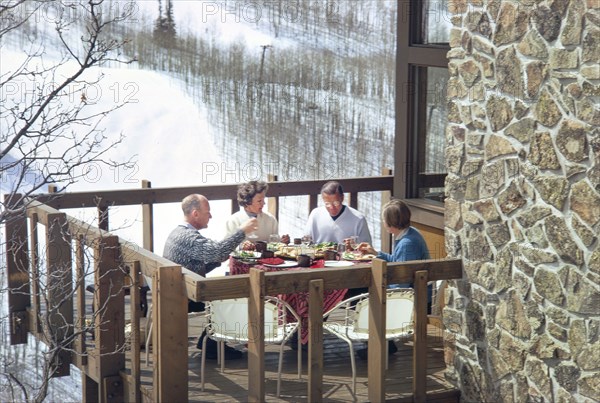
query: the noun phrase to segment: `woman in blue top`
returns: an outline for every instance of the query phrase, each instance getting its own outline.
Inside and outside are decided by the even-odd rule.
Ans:
[[[390,201],[383,207],[382,218],[386,230],[394,236],[394,244],[393,253],[377,252],[372,246],[367,243],[361,243],[357,248],[364,254],[376,254],[376,257],[391,262],[395,262],[430,259],[430,255],[425,240],[419,231],[410,225],[411,213],[409,207],[401,200],[395,199]],[[413,288],[413,283],[404,283],[402,284],[390,284],[387,288]],[[428,299],[428,312],[431,312],[432,292],[432,287],[430,283],[427,289]]]
[[[383,207],[382,216],[383,224],[385,229],[394,236],[394,244],[393,253],[389,254],[381,251],[377,252],[369,243],[364,242],[359,244],[357,249],[364,254],[369,254],[376,255],[377,258],[390,262],[395,262],[430,259],[430,257],[428,249],[424,239],[420,232],[415,228],[410,226],[411,212],[407,205],[401,200],[395,199],[390,201]],[[393,354],[398,350],[393,340],[388,340],[388,354]],[[414,284],[406,283],[404,284],[390,284],[387,288],[412,288]],[[368,291],[368,288],[360,289],[349,289],[347,297]],[[357,355],[365,360],[368,356],[367,349],[357,350]],[[431,301],[431,288],[428,286],[428,300]]]
[[[364,254],[374,254],[378,258],[390,262],[397,262],[429,259],[430,255],[425,240],[419,231],[410,225],[411,215],[410,208],[401,200],[395,199],[390,201],[383,207],[382,218],[385,229],[394,236],[394,247],[392,253],[378,252],[368,243],[362,243],[356,248]],[[388,288],[412,287],[412,284],[392,284]]]

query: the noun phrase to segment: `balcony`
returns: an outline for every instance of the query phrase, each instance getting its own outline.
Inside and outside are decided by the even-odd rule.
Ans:
[[[327,289],[369,287],[370,313],[369,359],[359,363],[356,401],[424,401],[429,400],[458,401],[459,393],[444,381],[443,331],[439,319],[427,315],[427,282],[462,278],[462,261],[447,259],[394,263],[379,261],[345,268],[300,270],[272,273],[252,269],[249,275],[214,278],[204,278],[152,253],[152,205],[158,203],[177,203],[189,193],[201,193],[213,200],[235,196],[235,184],[205,187],[158,189],[44,195],[27,205],[26,214],[6,225],[9,287],[24,290],[20,295],[11,294],[11,344],[26,343],[28,332],[43,340],[60,340],[51,344],[56,347],[55,376],[70,375],[70,365],[76,365],[83,373],[83,400],[167,401],[244,400],[254,401],[275,400],[273,368],[275,357],[263,344],[264,333],[253,334],[245,360],[227,362],[224,374],[210,364],[207,369],[207,390],[202,394],[199,387],[199,353],[194,346],[201,322],[188,322],[186,312],[180,309],[188,299],[196,301],[249,297],[250,328],[263,329],[261,310],[264,295],[299,292],[309,292],[309,349],[303,356],[305,370],[301,381],[295,377],[296,353],[286,347],[281,400],[307,401],[352,400],[348,348],[323,335],[322,316],[323,292]],[[391,357],[387,370],[384,337],[386,284],[406,282],[415,283],[415,331],[413,340],[398,344],[399,352]],[[144,219],[144,248],[122,240],[107,231],[110,206],[142,204]],[[146,366],[140,358],[140,349],[130,347],[140,345],[143,319],[139,307],[142,275],[153,279],[152,295],[153,347],[150,365]],[[342,179],[353,201],[361,191],[382,191],[382,199],[388,198],[392,183],[391,175],[372,178]],[[307,195],[303,189],[319,189],[323,181],[270,183],[270,197],[306,195],[310,208],[316,206],[317,195]],[[96,228],[59,210],[84,206],[98,208],[100,228]],[[46,261],[40,262],[39,226],[45,228]],[[93,284],[93,298],[85,291],[86,281]],[[41,284],[40,269],[47,275],[48,284]],[[125,324],[131,325],[130,338],[125,338]]]

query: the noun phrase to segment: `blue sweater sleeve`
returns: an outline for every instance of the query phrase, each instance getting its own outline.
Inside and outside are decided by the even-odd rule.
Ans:
[[[391,262],[397,262],[417,260],[429,259],[429,252],[422,236],[417,232],[410,231],[410,232],[396,243],[393,253],[389,254],[384,252],[379,252],[377,256],[379,258]]]

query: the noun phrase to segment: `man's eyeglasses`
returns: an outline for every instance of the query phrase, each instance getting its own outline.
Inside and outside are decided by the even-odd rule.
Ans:
[[[328,208],[333,207],[331,206],[338,207],[342,204],[340,203],[342,202],[336,201],[332,202],[325,202],[324,205]]]

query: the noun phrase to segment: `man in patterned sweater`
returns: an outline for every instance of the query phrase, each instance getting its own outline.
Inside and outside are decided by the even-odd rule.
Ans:
[[[212,218],[208,199],[200,194],[192,194],[185,197],[182,202],[182,208],[184,216],[184,222],[176,227],[170,234],[166,240],[163,253],[164,257],[178,264],[203,276],[215,268],[228,258],[229,254],[244,240],[247,234],[256,230],[258,224],[256,218],[247,221],[232,235],[221,241],[216,241],[206,238],[198,231],[208,227],[208,221]],[[212,340],[207,340],[206,358],[217,359],[217,344]],[[204,304],[192,301],[188,301],[188,312],[204,311]],[[226,346],[226,359],[241,358],[241,352]],[[198,347],[201,347],[205,332],[199,338]]]

